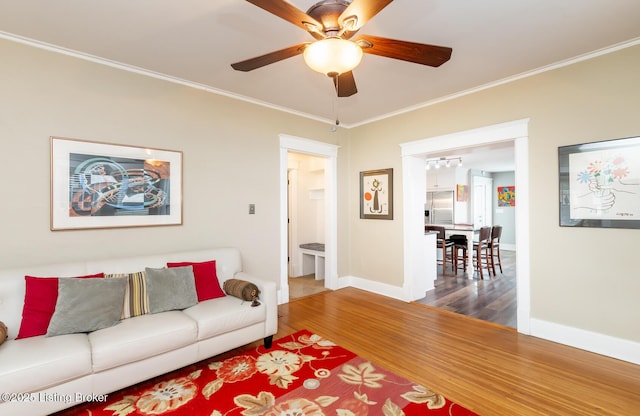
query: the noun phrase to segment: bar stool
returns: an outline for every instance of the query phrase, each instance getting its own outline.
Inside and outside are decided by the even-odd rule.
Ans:
[[[495,277],[496,271],[495,267],[496,263],[499,267],[501,274],[503,273],[501,262],[500,251],[500,242],[502,231],[502,226],[498,225],[492,226],[491,236],[489,244],[491,262],[492,270]]]
[[[490,243],[492,226],[485,226],[480,228],[478,241],[474,243],[473,249],[474,251],[474,266],[479,272],[480,279],[484,279],[483,270],[485,267],[490,277],[491,274],[491,256],[489,244]]]
[[[453,271],[454,267],[453,260],[454,256],[453,249],[454,243],[446,238],[445,233],[445,228],[441,226],[426,225],[425,228],[426,231],[438,231],[437,240],[437,248],[442,251],[442,260],[438,260],[438,264],[442,264],[442,271],[444,275],[446,271],[447,260],[451,261],[452,269]]]
[[[463,269],[466,273],[467,268],[468,252],[467,254],[468,242],[466,235],[456,234],[452,234],[449,239],[454,243],[453,250],[453,261],[454,273],[457,274],[461,261],[462,263]],[[462,253],[462,255],[459,254]]]

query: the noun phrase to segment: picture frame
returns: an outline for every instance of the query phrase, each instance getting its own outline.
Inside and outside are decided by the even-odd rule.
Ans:
[[[182,225],[182,152],[57,137],[51,136],[50,141],[51,170],[50,199],[50,227],[52,231],[128,227]]]
[[[469,200],[470,190],[469,185],[461,184],[456,184],[456,202],[468,202]]]
[[[393,220],[393,168],[384,169],[365,171],[360,172],[360,219],[370,219]]]
[[[559,225],[565,227],[625,228],[634,229],[640,228],[640,137],[630,137],[617,139],[558,147],[559,177]]]
[[[515,207],[516,201],[515,186],[497,186],[497,207]]]

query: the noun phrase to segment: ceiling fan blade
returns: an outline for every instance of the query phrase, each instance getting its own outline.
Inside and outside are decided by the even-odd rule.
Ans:
[[[307,14],[286,1],[282,0],[246,0],[249,2],[263,9],[268,12],[285,20],[309,32],[317,38],[319,33],[322,34],[322,24]],[[313,27],[319,32],[314,32]]]
[[[354,34],[372,18],[394,0],[353,0],[349,6],[343,11],[339,18],[339,23],[343,30],[343,37],[349,39]]]
[[[298,55],[302,53],[307,43],[303,43],[286,48],[239,62],[231,64],[233,69],[246,72],[286,59]]]
[[[362,35],[357,37],[354,41],[362,47],[364,53],[377,55],[394,59],[402,60],[414,63],[437,67],[448,61],[451,57],[452,49],[447,47],[409,42],[368,35]]]
[[[333,81],[337,92],[338,97],[348,97],[353,95],[357,93],[357,89],[352,71],[351,71],[340,74],[338,77],[333,77]]]

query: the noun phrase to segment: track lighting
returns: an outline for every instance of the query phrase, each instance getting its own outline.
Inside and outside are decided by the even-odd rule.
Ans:
[[[425,163],[425,168],[428,170],[433,167],[439,169],[443,165],[448,168],[452,166],[451,162],[453,161],[457,164],[453,165],[458,167],[462,166],[462,157],[440,157],[442,158],[427,159]]]

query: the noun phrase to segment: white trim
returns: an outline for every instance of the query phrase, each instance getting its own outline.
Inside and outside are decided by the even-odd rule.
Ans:
[[[515,184],[518,194],[518,203],[516,211],[516,253],[517,258],[516,271],[518,301],[517,310],[517,330],[522,333],[530,334],[530,255],[529,236],[528,139],[528,127],[529,119],[522,119],[491,126],[484,127],[400,144],[405,175],[413,176],[424,175],[424,165],[418,166],[410,161],[412,157],[424,157],[427,153],[437,152],[505,141],[513,141],[516,165]],[[409,233],[405,228],[403,246],[405,252],[413,251],[423,243],[413,232]],[[403,203],[406,207],[418,198],[411,194],[424,193],[425,188],[420,186],[416,180],[414,189],[405,189]],[[405,276],[403,285],[407,285],[413,274],[419,274],[420,270],[415,270],[415,266],[406,255],[404,261]],[[415,209],[407,214],[423,219],[423,214]],[[422,274],[427,275],[428,271],[424,270]]]
[[[39,41],[0,31],[0,38],[68,56],[129,72],[177,84],[242,101],[291,114],[310,119],[330,124],[335,124],[335,120],[328,119],[256,99],[203,84],[138,67],[89,54]]]
[[[640,343],[580,329],[572,327],[537,319],[532,319],[531,324],[532,334],[537,337],[556,342],[566,345],[640,365]]]
[[[426,192],[414,192],[415,189],[422,189],[426,190],[427,186],[424,170],[424,158],[413,156],[402,156],[403,179],[402,183],[404,199],[403,204],[403,234],[406,239],[412,241],[410,245],[405,244],[403,252],[404,273],[403,290],[403,300],[414,301],[423,298],[427,291],[434,289],[434,282],[437,277],[436,244],[436,237],[432,235],[425,235],[424,226],[424,207],[426,203]],[[423,172],[416,176],[415,172]]]
[[[399,300],[406,301],[404,290],[400,287],[374,281],[364,278],[353,276],[343,276],[338,279],[339,288],[351,287],[363,290],[381,295]]]
[[[298,212],[298,165],[297,161],[288,160],[287,177],[287,189],[288,193],[287,197],[288,211],[287,215],[288,219],[287,223],[288,227],[287,237],[288,241],[287,247],[288,259],[288,272],[290,276],[300,276],[302,271],[302,265],[299,264],[298,257],[294,254],[297,250],[294,248],[299,247],[298,236],[299,221]]]
[[[457,149],[482,144],[513,140],[518,137],[526,137],[528,134],[528,123],[529,119],[522,119],[503,123],[439,136],[426,139],[422,139],[401,144],[401,152],[402,156],[421,155],[431,152],[438,152],[453,149]]]
[[[295,152],[319,156],[330,157],[337,157],[339,146],[309,139],[285,134],[280,134],[280,147],[283,148],[283,147]]]
[[[531,319],[530,324],[532,334],[539,338],[607,356],[640,365],[640,343],[584,330],[537,319]],[[339,279],[341,287],[353,287],[400,300],[405,300],[403,291],[396,286],[392,286],[353,276],[346,276]]]
[[[565,60],[498,80],[428,101],[375,117],[364,120],[360,122],[344,125],[344,127],[349,128],[357,127],[400,115],[472,94],[498,86],[568,66],[627,48],[635,46],[640,44],[640,37],[639,37],[603,48]]]
[[[337,252],[337,157],[339,146],[289,135],[281,134],[279,136],[280,144],[280,286],[278,293],[278,304],[288,303],[289,299],[288,270],[287,260],[288,246],[288,188],[287,184],[288,174],[288,153],[291,151],[325,158],[325,193],[325,287],[331,289],[338,289]]]
[[[162,80],[225,96],[302,117],[334,125],[335,120],[331,120],[259,100],[205,85],[111,60],[24,37],[0,30],[0,38],[81,59]],[[560,68],[640,44],[640,37],[626,41],[549,65],[462,91],[412,106],[350,124],[341,124],[341,127],[349,129],[393,117],[454,99],[542,73]]]
[[[516,275],[517,297],[517,328],[520,333],[531,334],[530,322],[531,316],[530,253],[530,232],[529,221],[530,215],[529,182],[528,133],[517,136],[514,142],[515,174],[515,185],[518,198],[515,211],[516,237]]]

